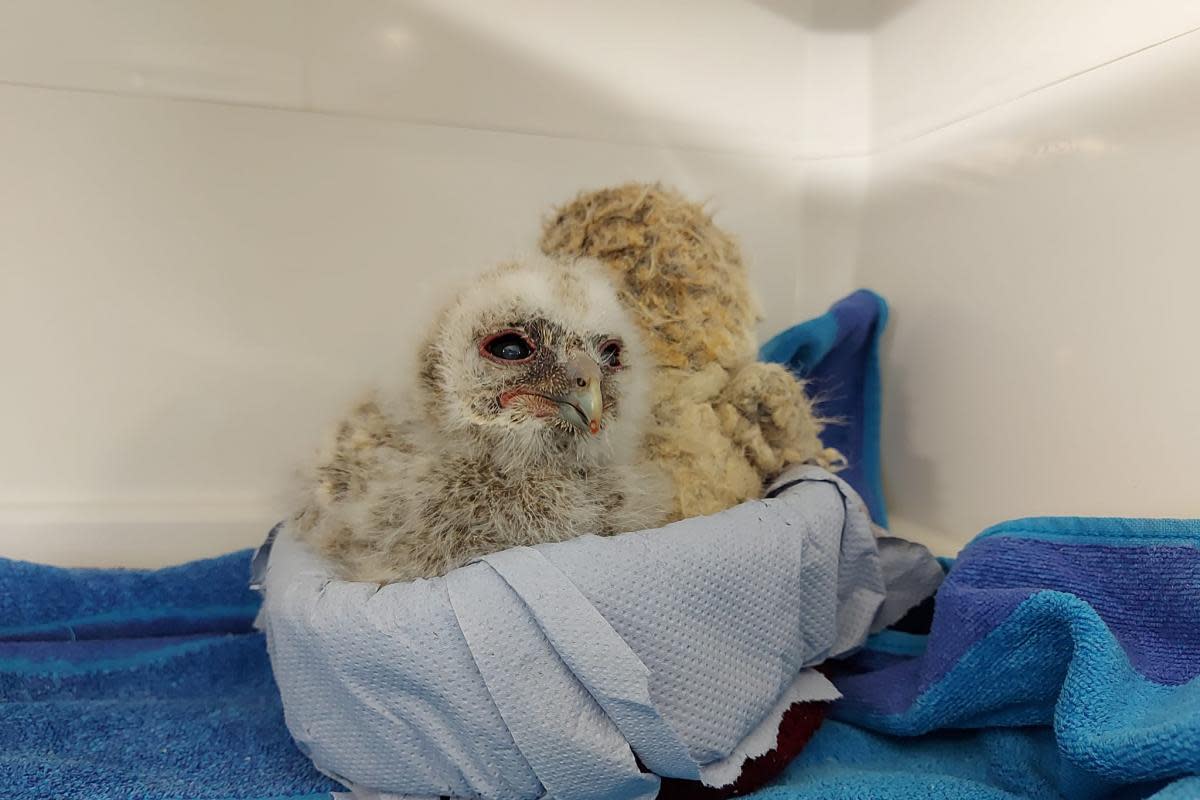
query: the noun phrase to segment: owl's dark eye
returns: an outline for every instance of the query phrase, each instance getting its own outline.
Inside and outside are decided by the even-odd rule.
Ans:
[[[613,368],[618,368],[622,366],[621,358],[622,354],[622,344],[619,340],[611,339],[601,344],[599,351],[602,362],[607,366]]]
[[[529,359],[535,350],[533,343],[521,333],[514,331],[504,331],[489,336],[480,344],[480,352],[492,360],[507,362],[520,362]]]

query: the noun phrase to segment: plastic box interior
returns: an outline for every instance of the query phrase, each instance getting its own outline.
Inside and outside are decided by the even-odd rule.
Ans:
[[[817,313],[856,286],[875,288],[893,305],[884,361],[884,477],[895,531],[950,554],[986,524],[1032,514],[1197,516],[1198,423],[1196,216],[1200,203],[1200,4],[1189,2],[847,0],[550,4],[538,2],[238,3],[126,1],[120,11],[62,0],[0,5],[0,243],[0,554],[53,563],[150,566],[254,545],[284,512],[287,480],[340,409],[368,380],[402,380],[416,327],[456,280],[534,244],[542,215],[580,190],[627,180],[661,180],[710,202],[719,222],[738,237],[764,304],[763,337]]]

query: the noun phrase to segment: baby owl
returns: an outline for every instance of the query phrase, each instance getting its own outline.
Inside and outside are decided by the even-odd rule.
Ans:
[[[669,486],[639,456],[644,423],[648,416],[649,361],[633,323],[600,264],[587,260],[568,263],[538,255],[502,265],[481,276],[441,313],[419,352],[417,370],[404,397],[370,396],[341,422],[307,483],[292,529],[335,565],[343,579],[384,583],[441,575],[478,556],[515,546],[565,540],[586,533],[605,535],[651,527],[663,520],[670,503]]]

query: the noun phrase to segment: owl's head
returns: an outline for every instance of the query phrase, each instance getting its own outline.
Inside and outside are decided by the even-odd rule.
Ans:
[[[541,255],[532,255],[490,270],[468,287],[441,315],[421,356],[421,389],[426,412],[445,433],[467,432],[496,447],[530,458],[567,455],[586,462],[635,447],[647,414],[648,360],[635,324],[621,304],[603,266],[591,260],[556,261]]]

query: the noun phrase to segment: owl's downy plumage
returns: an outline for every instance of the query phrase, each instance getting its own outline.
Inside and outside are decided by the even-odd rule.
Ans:
[[[604,269],[590,259],[565,263],[538,255],[499,266],[475,281],[439,316],[418,355],[418,367],[404,396],[371,395],[341,422],[306,486],[293,529],[335,564],[344,579],[385,582],[441,575],[480,555],[514,546],[564,540],[588,533],[605,535],[658,525],[670,504],[668,486],[639,455],[648,409],[649,362],[636,326],[620,303]]]
[[[758,309],[738,245],[700,205],[663,186],[632,183],[580,194],[545,221],[541,243],[544,251],[560,258],[587,257],[602,261],[618,285],[621,300],[639,322],[657,367],[652,374],[652,421],[645,454],[667,474],[674,489],[669,519],[710,514],[762,495],[763,488],[789,464],[814,463],[835,470],[842,464],[841,455],[821,442],[823,423],[802,383],[782,365],[758,362],[755,337]]]

